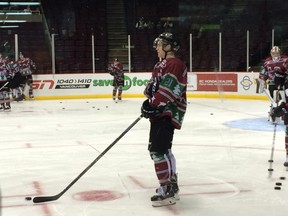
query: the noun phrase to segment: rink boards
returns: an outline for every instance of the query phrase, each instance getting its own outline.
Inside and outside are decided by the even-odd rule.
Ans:
[[[60,99],[100,98],[107,98],[111,97],[113,86],[112,88],[113,77],[108,73],[81,73],[77,74],[49,74],[33,75],[33,85],[35,100]],[[254,99],[267,100],[265,94],[256,94],[256,83],[254,79],[258,77],[258,73],[234,72],[189,72],[188,75],[187,96],[193,98],[224,98],[247,99]],[[150,73],[131,73],[125,72],[125,84],[123,90],[123,98],[136,97],[143,97],[143,91],[152,74]]]

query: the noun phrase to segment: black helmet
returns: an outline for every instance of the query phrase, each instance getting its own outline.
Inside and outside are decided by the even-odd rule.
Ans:
[[[154,41],[153,47],[156,48],[158,41],[160,41],[161,40],[164,46],[168,45],[170,44],[172,48],[172,51],[177,52],[179,50],[180,46],[177,40],[173,34],[168,32],[167,33],[163,33],[158,36]]]

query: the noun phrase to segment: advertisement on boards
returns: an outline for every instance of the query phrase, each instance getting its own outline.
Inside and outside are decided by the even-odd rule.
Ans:
[[[113,89],[112,82],[113,84],[113,77],[108,73],[95,73],[91,74],[57,74],[33,75],[33,86],[35,97],[36,99],[55,98],[84,98],[110,97]],[[219,92],[227,94],[237,95],[250,95],[257,96],[256,91],[256,86],[254,81],[258,74],[229,72],[225,73],[213,72],[199,72],[195,73],[189,72],[187,80],[187,95],[189,96],[205,94],[217,95]],[[151,77],[151,73],[125,73],[125,80],[123,90],[123,97],[143,97],[143,92]]]

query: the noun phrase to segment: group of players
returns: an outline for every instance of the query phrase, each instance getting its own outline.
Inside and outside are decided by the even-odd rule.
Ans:
[[[173,35],[169,33],[164,33],[154,40],[155,48],[158,54],[158,58],[164,59],[156,64],[153,70],[152,77],[149,83],[146,87],[144,93],[148,99],[144,101],[141,110],[141,115],[146,118],[150,118],[149,146],[149,150],[151,158],[154,162],[156,175],[159,181],[160,187],[156,189],[156,195],[151,197],[152,205],[156,207],[167,205],[175,204],[178,198],[179,189],[177,181],[176,162],[171,150],[174,133],[174,129],[180,129],[186,109],[186,97],[187,69],[183,63],[175,57],[175,53],[180,49]],[[259,84],[259,93],[265,92],[274,100],[269,111],[269,119],[276,125],[281,117],[286,125],[285,136],[285,140],[286,158],[283,166],[288,167],[288,56],[281,55],[278,45],[271,48],[271,57],[266,59],[260,72],[257,80]],[[34,62],[20,53],[17,61],[12,60],[0,54],[0,110],[11,110],[10,99],[17,101],[25,99],[24,90],[25,86],[29,86],[29,98],[34,99],[32,85],[33,83],[32,74],[36,67]],[[124,77],[123,66],[118,59],[114,59],[114,62],[109,67],[109,73],[114,77],[112,97],[114,101],[117,99],[122,101],[122,93],[124,82]],[[173,89],[181,89],[179,92]]]
[[[11,102],[12,100],[16,101],[20,101],[25,100],[24,90],[27,84],[29,91],[29,98],[34,99],[32,86],[33,82],[32,73],[36,70],[36,66],[34,62],[30,58],[26,58],[21,52],[19,55],[19,59],[16,61],[0,53],[0,111],[11,111]]]
[[[288,167],[288,56],[281,54],[280,48],[277,46],[273,46],[270,52],[271,55],[272,56],[266,59],[259,74],[259,93],[267,92],[265,93],[274,101],[272,101],[269,113],[269,119],[272,123],[277,124],[282,118],[284,121],[284,125],[286,125],[285,136],[285,140],[286,158],[284,164],[285,167]]]

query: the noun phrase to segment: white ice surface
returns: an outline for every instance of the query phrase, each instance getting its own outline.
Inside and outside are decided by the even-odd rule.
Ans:
[[[157,208],[151,206],[150,199],[158,185],[151,160],[147,150],[149,123],[147,119],[142,119],[62,196],[56,201],[39,204],[23,200],[26,196],[55,195],[59,193],[68,185],[140,115],[140,109],[143,99],[125,99],[120,103],[115,104],[111,99],[86,100],[28,101],[13,103],[11,112],[0,112],[1,125],[0,130],[0,185],[2,193],[1,206],[3,216],[115,216],[133,215],[138,216],[167,216],[171,215],[196,216],[283,216],[288,214],[288,179],[279,181],[279,177],[288,177],[283,164],[285,156],[284,145],[284,125],[278,125],[275,142],[275,150],[272,177],[268,178],[269,160],[272,146],[274,125],[267,121],[268,101],[213,99],[190,99],[182,130],[175,132],[173,150],[177,160],[181,200],[172,206]],[[276,182],[282,182],[281,190],[273,190]],[[237,126],[233,127],[235,121]]]

